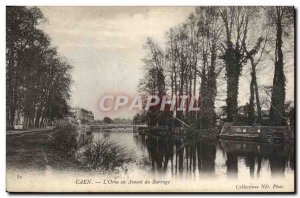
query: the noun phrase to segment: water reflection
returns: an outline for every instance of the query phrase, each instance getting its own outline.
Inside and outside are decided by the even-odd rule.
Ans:
[[[102,138],[110,138],[126,144],[130,148],[135,150],[137,155],[137,163],[141,169],[148,170],[159,175],[168,174],[175,176],[193,176],[198,175],[221,176],[225,176],[229,178],[235,178],[246,175],[252,178],[258,178],[264,175],[269,175],[273,177],[284,176],[286,172],[293,173],[294,169],[294,145],[267,144],[250,142],[238,142],[223,140],[214,141],[206,139],[190,139],[158,136],[146,135],[134,135],[131,133],[120,134],[116,133],[103,133]]]
[[[236,178],[239,173],[239,164],[243,162],[248,169],[250,177],[254,177],[259,178],[262,170],[262,166],[270,171],[272,176],[284,176],[286,169],[294,171],[294,154],[293,145],[277,145],[249,142],[237,142],[221,140],[219,141],[214,141],[202,139],[196,140],[189,140],[182,138],[140,135],[138,136],[134,136],[135,143],[142,148],[147,148],[147,152],[149,156],[149,160],[152,171],[161,173],[166,172],[169,168],[172,174],[177,174],[181,175],[185,172],[194,173],[197,171],[201,174],[213,176],[216,170],[216,154],[218,149],[222,154],[225,161],[226,171],[226,175],[230,178]]]
[[[149,156],[149,161],[151,165],[151,170],[154,172],[164,173],[170,169],[171,173],[177,175],[175,174],[183,175],[183,172],[192,172],[199,171],[199,173],[214,175],[215,171],[216,146],[215,142],[211,142],[202,140],[192,142],[188,142],[183,138],[178,138],[154,136],[138,135],[140,136],[134,136],[135,143],[143,149],[147,147],[147,152]]]

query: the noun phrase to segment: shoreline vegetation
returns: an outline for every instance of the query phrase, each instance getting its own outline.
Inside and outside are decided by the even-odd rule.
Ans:
[[[19,134],[7,136],[7,166],[11,168],[39,170],[46,170],[47,166],[57,170],[92,171],[101,174],[108,172],[117,172],[125,169],[123,166],[134,161],[134,157],[132,153],[127,152],[125,148],[121,146],[117,143],[112,141],[105,141],[87,142],[82,145],[78,145],[80,133],[77,127],[69,123],[65,122],[58,125],[54,131],[24,134]]]
[[[6,164],[8,168],[12,168],[34,170],[34,171],[38,170],[45,171],[48,165],[54,169],[61,170],[74,170],[78,171],[83,170],[83,167],[75,157],[64,153],[50,146],[49,141],[50,136],[58,132],[59,131],[55,130],[50,132],[45,133],[43,132],[32,134],[15,135],[7,136],[7,140],[6,145],[7,145],[6,160]]]
[[[97,141],[87,145],[86,148],[82,154],[83,154],[83,159],[81,159],[84,165],[85,166],[94,170],[107,171],[115,171],[116,169],[121,167],[126,164],[134,161],[134,158],[131,153],[129,153],[125,147],[119,145],[118,143],[110,141],[104,140],[99,140]]]
[[[7,137],[7,151],[6,164],[9,169],[14,169],[38,171],[47,171],[47,169],[62,171],[87,173],[105,175],[125,173],[125,175],[128,170],[127,166],[131,163],[136,163],[134,155],[129,154],[127,150],[122,146],[115,142],[107,141],[96,141],[77,149],[78,152],[68,152],[73,150],[53,146],[53,140],[52,136],[56,136],[60,131],[62,129],[55,129],[54,131],[29,134],[22,134],[12,135]],[[238,141],[203,138],[192,136],[181,137],[177,136],[165,137],[161,137],[152,133],[138,135],[144,139],[146,135],[149,140],[162,141],[170,142],[171,140],[175,141],[180,141],[182,145],[176,145],[182,148],[187,145],[198,145],[198,142],[213,143],[228,142],[228,144],[233,146],[238,143],[239,145],[252,144],[254,148],[259,149],[258,145],[272,148],[275,147],[293,147],[293,144],[286,144],[254,142],[244,142]],[[176,155],[184,151],[178,150]],[[69,138],[70,142],[72,142],[72,138]],[[164,150],[163,153],[168,152]],[[68,137],[65,134],[64,137]],[[157,150],[156,152],[161,152]]]

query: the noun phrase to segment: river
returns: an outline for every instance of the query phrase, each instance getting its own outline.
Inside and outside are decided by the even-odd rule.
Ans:
[[[213,141],[202,139],[197,139],[188,140],[184,138],[176,138],[135,134],[130,132],[118,131],[103,132],[99,131],[94,131],[94,141],[101,139],[113,141],[123,146],[136,160],[128,166],[128,170],[139,173],[152,174],[160,176],[172,177],[176,177],[180,176],[188,178],[197,178],[203,176],[222,178],[235,178],[239,179],[244,178],[268,178],[289,176],[292,177],[294,173],[294,145],[267,144],[250,142],[238,142],[221,140]]]

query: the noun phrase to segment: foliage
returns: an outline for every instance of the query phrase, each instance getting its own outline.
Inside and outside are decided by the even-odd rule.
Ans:
[[[85,158],[85,162],[84,164],[88,167],[97,170],[107,171],[111,170],[112,171],[119,167],[123,166],[126,163],[133,161],[133,159],[123,147],[114,142],[100,140],[95,142],[89,146],[87,148],[83,154]]]
[[[113,122],[113,120],[112,119],[108,117],[104,117],[103,121],[105,122],[103,123],[108,123],[108,124]]]
[[[34,7],[12,6],[8,6],[6,17],[6,87],[7,85],[6,101],[7,113],[6,118],[7,128],[12,128],[22,120],[23,128],[29,128],[44,127],[51,124],[51,121],[55,118],[61,118],[69,111],[68,101],[70,97],[71,71],[72,67],[65,59],[57,54],[57,50],[51,46],[51,41],[48,35],[38,28],[46,20],[39,8]]]
[[[286,7],[279,6],[275,7],[267,8],[267,17],[269,20],[270,26],[274,28],[276,33],[275,56],[275,64],[273,83],[271,102],[270,113],[270,119],[272,125],[286,125],[287,120],[285,113],[285,107],[284,107],[286,96],[286,77],[284,71],[284,62],[283,45],[283,41],[284,33],[287,37],[289,34],[285,34],[290,27],[293,26],[294,20],[294,13],[292,7]]]
[[[165,94],[165,78],[164,67],[165,61],[164,54],[162,50],[152,39],[148,38],[145,45],[144,44],[144,49],[148,52],[146,57],[143,59],[144,65],[144,69],[145,73],[144,78],[140,80],[139,85],[139,91],[147,95],[159,95],[161,96]]]
[[[133,118],[133,122],[134,124],[145,123],[147,122],[147,118],[145,113],[137,113]]]
[[[216,120],[215,101],[225,93],[226,99],[220,98],[226,103],[225,108],[227,122],[246,122],[250,125],[262,122],[262,107],[267,105],[263,102],[264,95],[259,93],[263,86],[259,85],[258,73],[270,62],[270,55],[275,57],[275,67],[272,91],[272,99],[267,103],[270,107],[273,124],[284,125],[286,121],[284,113],[285,91],[285,77],[283,63],[283,37],[287,38],[293,33],[294,13],[294,8],[277,6],[265,8],[241,6],[237,7],[227,6],[225,7],[199,7],[181,24],[170,29],[167,33],[166,49],[162,49],[151,39],[147,40],[145,46],[147,55],[143,62],[144,75],[139,84],[139,91],[145,95],[156,95],[160,98],[162,93],[172,99],[176,98],[175,111],[169,113],[186,122],[192,124],[197,121],[197,127],[203,129],[214,128]],[[242,118],[238,115],[239,107],[239,99],[240,79],[242,75],[248,79],[248,75],[251,80],[249,88],[249,113]],[[182,99],[177,97],[183,95],[190,96],[185,104],[187,108],[191,102],[192,96],[196,97],[200,111],[196,112],[190,112],[186,110],[177,110]],[[145,119],[149,125],[165,123],[165,120],[155,120],[159,117],[164,118],[155,107],[144,113]],[[226,84],[226,90],[220,90],[217,84]],[[275,49],[272,55],[268,49]]]
[[[68,155],[74,155],[76,152],[78,148],[77,141],[78,131],[77,133],[76,125],[73,125],[67,122],[60,122],[57,126],[57,132],[52,135],[50,139],[50,144],[53,148],[58,150]]]

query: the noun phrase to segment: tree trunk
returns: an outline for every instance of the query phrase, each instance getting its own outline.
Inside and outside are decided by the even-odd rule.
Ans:
[[[258,88],[256,73],[256,65],[255,65],[253,57],[250,57],[251,64],[252,70],[251,77],[253,81],[254,90],[255,92],[255,96],[257,111],[258,116],[257,118],[257,122],[260,123],[261,123],[261,108],[259,95]]]
[[[248,112],[248,124],[252,125],[254,122],[254,116],[255,118],[254,111],[255,113],[254,106],[254,91],[255,93],[254,88],[254,76],[253,72],[251,72],[251,76],[250,91],[249,107],[247,114]]]
[[[239,77],[239,71],[236,71],[237,70],[235,69],[229,69],[231,70],[236,70],[234,71],[231,72],[233,73],[232,75],[228,75],[227,86],[227,92],[226,105],[227,121],[232,122],[232,121],[236,121],[238,110],[238,99],[237,101],[238,95]],[[235,68],[238,68],[240,66],[235,66]]]
[[[275,69],[273,81],[273,87],[271,100],[270,117],[270,124],[279,126],[284,125],[286,124],[285,119],[285,110],[284,106],[285,100],[285,81],[286,83],[285,75],[283,69],[283,62],[282,41],[282,28],[281,19],[278,19],[277,22],[276,46],[276,48],[277,53],[276,54],[277,58],[275,61]]]
[[[236,121],[238,112],[238,96],[239,82],[240,72],[242,67],[241,58],[242,58],[239,51],[238,50],[233,48],[233,44],[229,41],[227,43],[227,48],[225,53],[222,57],[225,62],[226,67],[227,87],[226,109],[227,119],[228,122],[232,122]]]
[[[15,88],[14,83],[15,73],[14,75],[15,60],[14,55],[15,57],[14,49],[14,45],[13,41],[10,41],[9,48],[8,59],[7,78],[7,102],[6,100],[7,106],[7,118],[6,116],[7,124],[8,124],[7,127],[9,129],[13,129],[14,127],[14,123],[15,111],[16,109],[14,103],[14,90]]]
[[[216,52],[216,46],[214,42],[213,41],[211,52],[211,61],[210,66],[208,70],[207,89],[207,111],[208,123],[207,127],[210,128],[214,128],[215,126],[216,119],[215,106],[215,100],[217,92],[216,83],[216,75],[215,71],[217,55]]]

